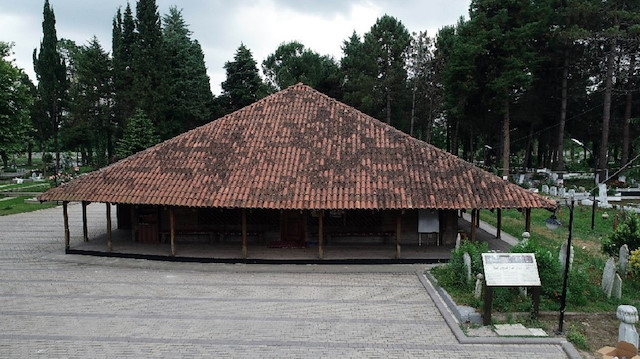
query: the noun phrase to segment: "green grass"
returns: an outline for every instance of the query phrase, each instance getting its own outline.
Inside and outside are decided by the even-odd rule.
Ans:
[[[568,311],[587,312],[615,311],[618,305],[625,304],[640,306],[640,278],[627,278],[623,280],[622,296],[620,300],[606,298],[599,288],[603,270],[607,257],[601,253],[600,239],[613,232],[613,219],[618,211],[597,209],[595,216],[595,228],[591,231],[591,207],[575,205],[572,245],[575,250],[573,268],[569,278],[570,288],[582,295],[575,294],[576,299],[566,307]],[[564,205],[555,213],[564,226],[555,231],[547,229],[543,221],[552,214],[546,210],[532,210],[531,219],[531,240],[541,247],[549,251],[556,259],[561,244],[568,238],[569,208]],[[441,267],[432,271],[440,283],[458,303],[481,308],[481,301],[472,297],[473,288],[459,288],[448,280],[446,267]],[[516,210],[502,210],[502,230],[521,239],[524,228],[524,214]],[[526,307],[527,303],[518,301],[508,303],[509,296],[505,293],[494,297],[494,308],[497,304],[509,311],[518,311]],[[554,295],[541,297],[540,310],[559,310],[559,292]],[[496,226],[496,212],[481,211],[481,220]],[[602,214],[606,211],[609,215],[609,219],[603,221]],[[501,303],[503,295],[506,303]]]
[[[57,203],[53,202],[37,203],[25,203],[24,201],[30,197],[23,196],[7,199],[0,197],[0,216],[2,216],[33,211],[42,209],[51,208],[57,206]]]
[[[50,182],[26,182],[28,183],[16,184],[0,184],[0,191],[21,192],[43,192],[50,188]]]

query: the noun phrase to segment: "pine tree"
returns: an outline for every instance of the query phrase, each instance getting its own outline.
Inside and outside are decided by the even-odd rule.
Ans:
[[[114,95],[114,138],[119,138],[126,119],[133,115],[138,102],[134,85],[134,74],[133,53],[135,49],[136,42],[135,23],[131,8],[128,3],[123,14],[118,10],[113,20],[112,43],[112,76]]]
[[[79,112],[75,115],[88,125],[89,133],[92,144],[95,149],[96,159],[95,164],[99,167],[105,166],[113,155],[113,142],[114,126],[112,122],[112,102],[111,62],[107,54],[95,36],[87,46],[81,48],[76,64],[78,74],[77,83],[79,90],[78,96],[75,100]]]
[[[153,129],[153,125],[150,119],[146,116],[142,110],[138,109],[132,117],[126,121],[126,125],[124,129],[123,136],[118,142],[116,151],[118,159],[122,159],[158,143],[158,136],[156,136]]]
[[[315,52],[306,48],[301,42],[293,41],[288,43],[284,43],[279,46],[274,53],[270,55],[263,61],[262,66],[268,84],[275,89],[282,89],[300,82],[304,83],[326,94],[338,97],[339,93],[339,68],[337,63],[329,56],[322,56]]]
[[[193,128],[210,120],[211,114],[210,109],[213,98],[210,87],[210,82],[206,70],[203,53],[199,43],[191,38],[191,33],[180,12],[176,7],[171,7],[168,14],[163,17],[163,30],[164,52],[167,56],[168,70],[166,75],[168,80],[168,98],[167,127],[164,131],[166,135],[170,137]]]
[[[354,31],[350,37],[344,41],[342,46],[343,56],[340,63],[340,70],[342,74],[343,82],[343,98],[344,102],[372,116],[376,116],[375,101],[375,97],[373,92],[376,64],[372,54],[365,51],[361,38]]]
[[[172,131],[172,127],[167,116],[167,100],[168,96],[167,83],[167,62],[163,44],[161,22],[155,0],[138,0],[136,8],[136,27],[137,31],[135,45],[132,52],[133,76],[133,82],[137,106],[147,114],[154,124],[163,139],[170,138]]]
[[[267,90],[260,77],[256,62],[253,57],[251,51],[242,43],[236,51],[233,61],[226,62],[224,66],[226,73],[226,79],[221,85],[223,91],[221,96],[224,100],[228,112],[232,112],[248,105],[267,95]]]
[[[364,51],[370,53],[376,61],[376,71],[374,81],[374,90],[378,98],[382,100],[381,107],[383,113],[381,117],[390,125],[393,111],[398,119],[398,106],[407,94],[406,82],[407,78],[406,64],[408,51],[411,41],[411,37],[405,26],[398,19],[385,15],[376,21],[368,33],[364,37]]]
[[[34,51],[33,55],[34,67],[38,82],[39,101],[42,103],[41,107],[47,119],[53,137],[54,147],[56,158],[55,164],[57,173],[60,168],[59,130],[61,123],[64,99],[65,99],[68,86],[66,76],[66,66],[60,55],[57,48],[58,42],[55,25],[55,16],[53,10],[50,6],[48,0],[45,0],[43,12],[43,39],[40,45],[40,52]]]

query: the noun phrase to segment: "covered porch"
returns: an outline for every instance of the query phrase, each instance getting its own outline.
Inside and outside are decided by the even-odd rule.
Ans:
[[[269,210],[215,209],[171,208],[148,206],[124,209],[102,203],[89,204],[82,202],[83,231],[73,236],[65,228],[66,253],[181,261],[246,263],[434,263],[448,260],[458,232],[479,241],[487,241],[492,250],[506,250],[509,245],[492,234],[485,232],[458,216],[459,211],[447,211],[437,214],[438,225],[442,230],[436,233],[419,233],[420,212],[416,210],[394,211],[345,211],[341,213],[326,211],[289,211]],[[89,206],[93,212],[102,209],[107,217],[104,232],[91,238],[87,236],[86,212]]]

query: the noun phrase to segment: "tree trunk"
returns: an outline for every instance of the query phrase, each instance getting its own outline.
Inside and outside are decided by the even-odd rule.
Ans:
[[[454,126],[454,132],[452,136],[452,149],[451,153],[456,156],[458,156],[459,152],[458,153],[459,147],[458,141],[459,125],[459,120],[456,120]]]
[[[608,156],[608,141],[612,99],[612,90],[613,74],[615,62],[616,41],[614,37],[611,41],[611,47],[607,55],[607,69],[605,83],[603,114],[602,125],[602,134],[599,152],[598,165],[598,173],[603,180],[604,173],[607,167],[608,161],[607,154]]]
[[[433,120],[433,100],[431,97],[429,100],[429,107],[428,120],[425,132],[425,140],[427,143],[431,143],[431,136]]]
[[[508,180],[509,170],[510,144],[510,124],[509,105],[509,101],[507,98],[504,103],[503,131],[503,148],[502,155],[503,167],[502,176],[504,180]]]
[[[390,125],[391,123],[391,95],[390,91],[387,91],[386,96],[386,123]]]
[[[409,135],[413,137],[413,133],[415,118],[415,104],[416,90],[415,88],[413,89],[412,98],[411,118],[410,123],[410,130]]]
[[[29,142],[27,150],[27,166],[31,167],[32,165],[33,144],[32,142],[31,142]]]
[[[556,170],[560,172],[564,171],[564,146],[565,128],[567,108],[568,77],[569,67],[569,62],[567,50],[564,50],[564,59],[562,77],[561,104],[561,108],[558,134],[557,155]]]
[[[626,103],[624,116],[623,129],[622,157],[621,162],[621,166],[625,166],[627,164],[629,156],[630,130],[630,122],[633,96],[632,95],[633,88],[632,83],[632,75],[635,69],[636,56],[633,52],[629,55],[631,56],[629,68],[629,75],[627,80]]]
[[[527,143],[525,149],[525,155],[523,163],[523,167],[526,169],[530,167],[531,163],[531,159],[533,132],[534,126],[531,122],[530,129],[527,139]]]

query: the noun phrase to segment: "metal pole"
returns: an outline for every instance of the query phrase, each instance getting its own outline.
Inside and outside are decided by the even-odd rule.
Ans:
[[[595,218],[596,204],[596,200],[595,189],[599,188],[598,174],[597,171],[597,163],[594,168],[594,173],[595,187],[593,193],[592,213],[591,216],[591,230],[594,230]]]
[[[564,317],[566,306],[566,299],[568,282],[570,262],[571,255],[572,237],[573,224],[574,204],[574,199],[575,198],[571,197],[570,213],[569,228],[569,233],[567,241],[567,247],[565,263],[564,273],[562,294],[561,299],[561,304],[560,313],[558,334],[563,333],[563,325]]]

